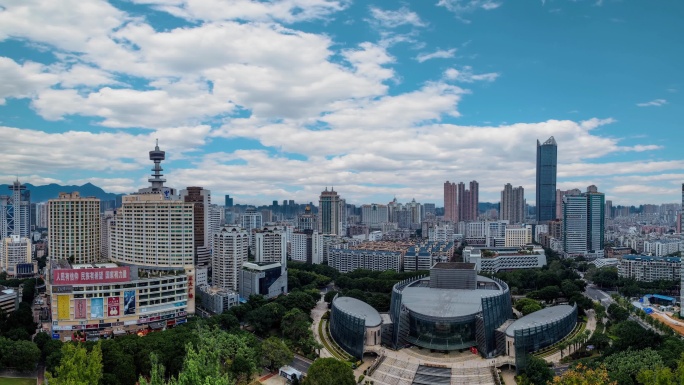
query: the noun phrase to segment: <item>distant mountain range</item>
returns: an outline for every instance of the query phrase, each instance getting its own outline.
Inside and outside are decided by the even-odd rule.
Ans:
[[[56,184],[51,184],[40,186],[35,186],[27,182],[25,185],[31,196],[30,198],[32,203],[46,202],[50,199],[54,199],[58,197],[60,192],[65,192],[70,193],[76,191],[80,193],[80,195],[86,197],[93,196],[103,201],[115,200],[117,196],[124,194],[107,193],[99,187],[89,183],[79,186],[72,185],[70,186],[64,186]],[[0,195],[10,195],[9,184],[0,184]]]

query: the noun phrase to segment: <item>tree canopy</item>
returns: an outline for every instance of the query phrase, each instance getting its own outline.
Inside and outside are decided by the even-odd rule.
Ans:
[[[310,366],[307,375],[303,381],[303,385],[355,385],[356,383],[353,370],[345,363],[333,358],[319,358]]]

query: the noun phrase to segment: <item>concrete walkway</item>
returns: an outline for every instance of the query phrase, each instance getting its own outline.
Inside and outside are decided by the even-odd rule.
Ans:
[[[321,358],[334,357],[325,347],[323,343],[324,336],[320,336],[318,331],[318,327],[321,320],[324,314],[328,311],[327,304],[323,299],[324,298],[322,295],[320,299],[317,303],[315,308],[311,312],[311,317],[313,320],[311,327],[314,336],[317,342],[324,346],[320,349],[320,353],[319,355]]]
[[[595,332],[596,328],[596,322],[595,313],[593,309],[587,311],[587,323],[585,329],[591,331],[590,337]],[[560,362],[561,358],[561,352],[560,351],[543,358],[548,362],[556,364]],[[569,356],[568,355],[573,353],[576,350],[572,350],[572,347],[569,347],[565,349],[564,348],[563,357]]]

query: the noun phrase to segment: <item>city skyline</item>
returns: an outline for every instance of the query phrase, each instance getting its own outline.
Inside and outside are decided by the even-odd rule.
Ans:
[[[445,180],[479,181],[480,202],[498,202],[501,188],[508,183],[528,190],[527,202],[535,206],[535,141],[554,136],[558,143],[558,190],[596,185],[615,206],[679,202],[684,163],[676,145],[684,140],[684,131],[679,129],[684,75],[670,65],[683,59],[677,15],[684,11],[684,4],[674,2],[656,7],[633,2],[601,1],[484,2],[448,0],[399,4],[387,0],[373,3],[334,0],[255,3],[253,7],[202,7],[188,1],[112,3],[96,0],[51,3],[36,0],[0,6],[0,72],[7,81],[0,88],[0,183],[12,183],[18,174],[22,183],[94,184],[110,192],[129,193],[147,185],[149,161],[145,155],[157,137],[168,156],[165,175],[176,187],[201,186],[217,195],[231,194],[236,203],[267,204],[277,198],[313,203],[322,189],[333,186],[350,203],[386,203],[396,196],[400,202],[440,203]]]

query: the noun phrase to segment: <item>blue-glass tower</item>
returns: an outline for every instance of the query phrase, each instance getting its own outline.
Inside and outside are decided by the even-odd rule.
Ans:
[[[542,144],[537,140],[536,191],[536,218],[538,223],[549,221],[555,219],[556,203],[556,187],[557,165],[557,144],[553,136]]]

